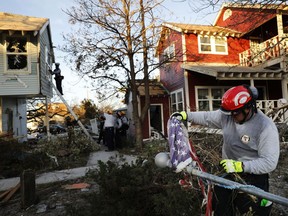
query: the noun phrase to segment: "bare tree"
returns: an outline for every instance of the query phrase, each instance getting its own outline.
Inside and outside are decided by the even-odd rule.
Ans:
[[[77,72],[82,76],[87,76],[94,80],[94,86],[96,91],[105,98],[109,98],[113,94],[129,89],[132,94],[133,118],[136,130],[136,144],[142,147],[142,124],[150,105],[149,86],[149,79],[152,73],[159,65],[154,57],[154,51],[159,35],[158,21],[161,21],[153,14],[157,7],[161,7],[162,0],[75,0],[76,6],[64,11],[70,18],[70,23],[77,24],[78,31],[65,36],[66,44],[63,48],[64,51],[69,53],[69,61],[74,65]],[[145,103],[141,110],[139,114],[138,91],[138,86],[144,83],[145,87]],[[142,83],[138,81],[142,79]]]
[[[31,99],[27,101],[27,123],[31,123],[44,124],[44,119],[46,111],[45,102],[43,98],[42,100],[38,98],[37,98],[35,99]]]

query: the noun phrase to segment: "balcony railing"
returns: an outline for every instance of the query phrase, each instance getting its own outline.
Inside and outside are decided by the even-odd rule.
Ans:
[[[272,38],[261,43],[254,47],[239,54],[240,64],[242,66],[248,66],[250,67],[259,65],[269,60],[288,54],[288,38],[286,37],[281,38],[278,36],[276,36]]]

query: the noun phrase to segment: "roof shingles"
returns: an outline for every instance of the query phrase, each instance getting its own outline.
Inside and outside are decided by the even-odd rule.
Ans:
[[[35,17],[27,16],[20,15],[7,13],[3,12],[0,12],[0,30],[9,30],[16,31],[14,30],[21,31],[36,31],[41,30],[41,29],[49,20],[50,19],[44,18],[39,18]]]

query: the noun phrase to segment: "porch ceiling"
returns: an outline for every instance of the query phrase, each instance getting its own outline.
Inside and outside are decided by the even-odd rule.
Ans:
[[[187,70],[203,74],[210,76],[212,76],[219,80],[248,80],[252,79],[257,80],[280,80],[286,77],[288,73],[288,72],[270,70],[266,69],[255,68],[239,66],[199,66],[186,64],[182,64],[182,68]]]
[[[168,95],[168,92],[161,83],[155,80],[150,80],[149,83],[149,92],[150,96],[163,96]],[[140,96],[145,96],[145,88],[144,84],[140,84],[138,87],[138,92]]]

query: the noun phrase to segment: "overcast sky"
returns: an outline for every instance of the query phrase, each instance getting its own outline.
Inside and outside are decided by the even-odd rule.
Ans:
[[[53,45],[57,47],[62,45],[62,35],[69,32],[71,28],[68,23],[68,16],[62,11],[69,8],[74,4],[74,0],[1,0],[0,11],[9,13],[46,18],[50,19],[50,26],[52,34]],[[179,22],[195,24],[211,24],[215,18],[216,14],[207,15],[207,10],[197,13],[193,12],[193,7],[196,7],[192,0],[184,1],[186,0],[166,0],[165,5],[171,12],[165,11],[161,17],[164,17],[167,22]],[[74,104],[86,98],[91,99],[95,101],[95,94],[90,89],[89,84],[70,71],[69,68],[63,60],[64,54],[55,49],[56,62],[60,62],[60,67],[64,76],[63,85],[64,98],[71,104]],[[198,0],[194,0],[195,2],[199,2]]]

